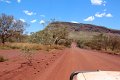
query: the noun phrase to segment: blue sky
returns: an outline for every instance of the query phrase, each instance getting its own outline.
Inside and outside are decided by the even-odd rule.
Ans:
[[[22,21],[26,22],[31,25],[25,29],[28,33],[33,32],[35,32],[44,29],[44,26],[41,24],[43,23],[47,24],[48,21],[50,21],[50,19],[54,19],[54,18],[58,21],[66,21],[76,23],[88,23],[92,24],[105,26],[109,28],[116,29],[120,29],[120,12],[119,14],[120,8],[120,0],[0,0],[0,14],[3,13],[7,14],[8,15],[13,15],[16,19],[20,19]]]

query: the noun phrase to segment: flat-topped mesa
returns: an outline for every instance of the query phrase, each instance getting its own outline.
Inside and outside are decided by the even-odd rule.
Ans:
[[[91,24],[75,23],[67,22],[54,22],[50,23],[47,27],[47,28],[51,28],[51,29],[59,27],[65,27],[70,31],[78,31],[76,32],[83,31],[94,32],[107,33],[120,34],[120,30],[116,30],[107,28],[103,26],[99,26]]]

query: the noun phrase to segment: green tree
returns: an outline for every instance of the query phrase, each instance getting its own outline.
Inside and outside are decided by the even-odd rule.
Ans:
[[[5,44],[6,40],[11,37],[14,37],[15,35],[19,36],[19,35],[23,34],[24,28],[25,30],[26,23],[23,22],[19,20],[15,20],[13,16],[10,16],[5,14],[1,14],[0,17],[0,38],[3,44]]]

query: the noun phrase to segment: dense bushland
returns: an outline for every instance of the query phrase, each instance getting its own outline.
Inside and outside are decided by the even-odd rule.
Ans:
[[[120,53],[120,36],[119,35],[115,35],[103,34],[99,34],[94,36],[93,37],[90,41],[89,39],[89,41],[77,40],[78,47],[83,48],[87,48],[99,50],[102,50],[114,53]]]

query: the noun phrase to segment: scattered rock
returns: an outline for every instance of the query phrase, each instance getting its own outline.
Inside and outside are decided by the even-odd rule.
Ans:
[[[42,61],[44,60],[43,58]]]
[[[55,56],[57,55],[52,55]]]
[[[49,63],[46,63],[46,65],[49,65]]]
[[[41,62],[36,62],[39,63]]]
[[[9,65],[7,62],[6,65]]]

